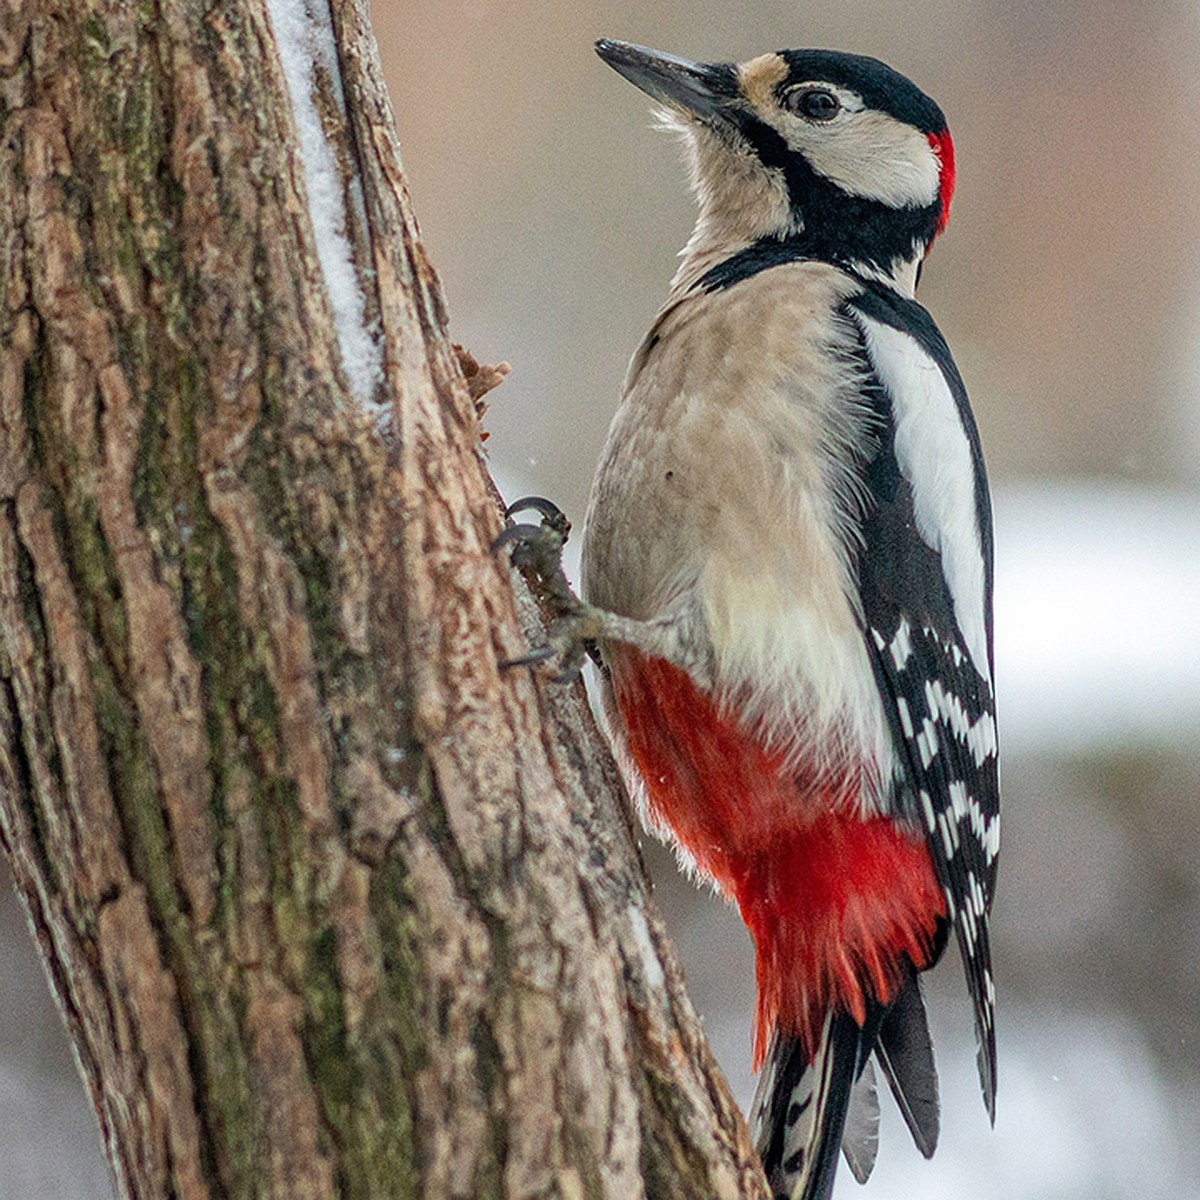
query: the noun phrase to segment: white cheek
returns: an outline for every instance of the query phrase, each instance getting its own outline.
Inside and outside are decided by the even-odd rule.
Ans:
[[[852,112],[825,128],[791,120],[785,133],[794,149],[801,151],[814,169],[847,192],[895,207],[926,207],[938,200],[940,163],[925,134],[879,111]]]

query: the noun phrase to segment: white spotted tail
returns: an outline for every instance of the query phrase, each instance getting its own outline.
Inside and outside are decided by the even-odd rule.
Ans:
[[[873,1170],[878,1142],[879,1104],[871,1058],[872,1054],[881,1068],[920,1152],[930,1158],[936,1147],[939,1129],[938,1083],[919,979],[913,972],[889,1006],[872,1005],[862,1028],[847,1014],[828,1014],[811,1059],[798,1039],[775,1034],[751,1109],[752,1130],[776,1200],[830,1200],[840,1147],[857,1182],[865,1183]]]

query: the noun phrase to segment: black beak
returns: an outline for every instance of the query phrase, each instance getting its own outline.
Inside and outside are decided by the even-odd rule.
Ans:
[[[596,44],[596,51],[602,59],[641,90],[661,102],[707,121],[728,119],[728,105],[738,94],[736,70],[729,64],[700,64],[644,47],[608,39],[601,39]]]

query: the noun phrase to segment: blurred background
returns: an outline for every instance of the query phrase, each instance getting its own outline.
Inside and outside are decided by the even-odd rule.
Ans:
[[[783,47],[824,46],[877,55],[912,77],[941,103],[954,133],[960,174],[952,221],[925,270],[920,297],[945,331],[972,395],[994,484],[997,546],[996,643],[1006,826],[994,934],[1000,1004],[1000,1104],[993,1134],[979,1099],[966,994],[952,953],[929,981],[944,1103],[942,1146],[929,1164],[914,1149],[887,1099],[876,1175],[860,1192],[846,1174],[838,1195],[873,1200],[1102,1200],[1200,1197],[1200,531],[1200,4],[1179,0],[841,0],[835,5],[499,0],[376,0],[373,14],[393,95],[416,212],[446,290],[454,335],[482,361],[510,360],[512,377],[490,397],[488,454],[505,495],[547,494],[578,523],[627,360],[662,299],[693,217],[676,146],[651,128],[648,101],[591,54],[595,37],[614,36],[701,59],[742,59]],[[0,1197],[82,1200],[111,1194],[97,1136],[18,908],[5,890],[0,922]],[[647,846],[659,896],[717,1053],[743,1103],[748,1102],[753,955],[737,917],[677,875],[669,854]]]

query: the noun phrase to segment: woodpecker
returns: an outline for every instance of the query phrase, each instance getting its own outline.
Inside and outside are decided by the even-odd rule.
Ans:
[[[953,144],[940,108],[904,76],[873,58],[822,50],[780,51],[739,64],[702,64],[607,39],[596,44],[600,58],[653,98],[686,143],[700,215],[665,304],[632,361],[590,497],[582,552],[582,600],[567,608],[543,651],[573,668],[590,638],[602,662],[601,706],[619,762],[649,824],[673,842],[683,860],[739,907],[756,949],[755,1069],[763,1069],[750,1120],[774,1194],[794,1200],[830,1197],[840,1146],[861,1183],[874,1166],[879,1114],[871,1057],[881,1068],[919,1150],[931,1156],[939,1134],[937,1080],[919,977],[956,938],[974,1008],[982,1097],[994,1121],[995,1043],[988,926],[999,845],[998,766],[993,686],[991,510],[979,439],[962,380],[940,331],[914,295],[923,260],[946,225],[956,178]]]

